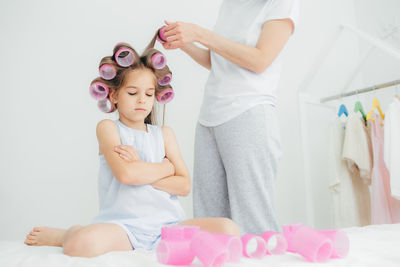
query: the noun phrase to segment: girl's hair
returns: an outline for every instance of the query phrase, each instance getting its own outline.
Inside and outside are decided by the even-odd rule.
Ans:
[[[137,52],[127,43],[118,43],[114,48],[112,56],[106,56],[100,61],[99,70],[105,65],[112,70],[112,74],[107,77],[103,75],[94,79],[91,84],[96,83],[104,84],[109,90],[106,97],[103,101],[108,101],[112,105],[113,105],[110,100],[110,91],[118,91],[124,84],[127,75],[130,71],[138,69],[148,69],[154,74],[155,94],[156,101],[163,91],[167,89],[172,90],[172,88],[169,83],[172,73],[166,64],[162,64],[160,69],[160,64],[156,65],[154,62],[154,55],[161,57],[161,60],[165,60],[165,56],[159,51],[154,48],[157,32],[155,36],[150,42],[140,57]],[[145,123],[152,124],[156,124],[156,104],[154,104],[151,112],[145,119]],[[119,60],[124,57],[128,58],[129,55],[133,61],[129,66],[124,66]],[[117,107],[117,103],[112,107],[107,112],[113,112]]]

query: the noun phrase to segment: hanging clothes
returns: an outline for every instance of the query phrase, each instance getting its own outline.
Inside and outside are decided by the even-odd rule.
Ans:
[[[361,226],[369,225],[371,221],[370,220],[371,209],[370,204],[370,192],[368,186],[371,181],[372,160],[371,155],[371,143],[367,133],[363,118],[358,117],[358,114],[350,113],[346,125],[345,137],[344,140],[342,158],[346,161],[348,169],[352,178],[351,180],[354,194],[353,199],[357,208],[356,212],[358,219],[358,225]]]
[[[390,184],[391,196],[399,200],[400,200],[400,139],[400,100],[395,97],[391,104],[390,104],[385,116],[384,139],[384,160],[388,169],[390,176]]]
[[[362,122],[355,114],[351,114],[348,118],[346,123],[341,121],[338,117],[331,122],[330,133],[330,175],[330,188],[333,196],[334,216],[334,222],[335,228],[340,228],[356,226],[362,226],[370,224],[370,195],[368,185],[370,178],[371,162],[369,141]]]
[[[384,131],[383,126],[379,123],[381,119],[377,114],[373,114],[373,120],[369,122],[371,126],[371,137],[373,152],[373,167],[372,172],[371,195],[371,222],[374,224],[379,224],[400,223],[400,201],[392,197],[390,191],[390,177],[389,172],[384,161],[383,147],[384,145]]]

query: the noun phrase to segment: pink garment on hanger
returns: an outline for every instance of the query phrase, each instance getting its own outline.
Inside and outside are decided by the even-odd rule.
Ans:
[[[372,117],[376,120],[371,122],[371,138],[373,150],[373,167],[372,172],[371,195],[371,220],[372,224],[379,224],[400,223],[400,201],[391,196],[390,187],[390,176],[384,161],[383,155],[384,137],[384,132],[383,128],[380,124],[381,119],[375,113]]]

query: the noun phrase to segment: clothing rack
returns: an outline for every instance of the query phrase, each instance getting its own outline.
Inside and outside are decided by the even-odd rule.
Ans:
[[[400,60],[400,50],[392,46],[383,40],[370,35],[370,34],[352,26],[344,24],[339,26],[329,39],[324,43],[315,60],[305,77],[303,81],[298,88],[298,103],[300,126],[301,143],[303,159],[304,176],[305,182],[307,223],[314,227],[315,223],[314,207],[312,195],[313,190],[311,166],[312,162],[309,150],[311,144],[308,139],[310,122],[307,116],[307,107],[310,105],[331,109],[336,112],[336,108],[334,108],[326,102],[343,97],[367,92],[388,87],[395,85],[400,84],[400,80],[398,80],[361,89],[345,93],[346,89],[351,85],[353,80],[358,74],[362,68],[363,64],[370,53],[377,48],[390,54],[396,59]],[[371,45],[369,49],[363,53],[352,72],[349,80],[343,88],[337,90],[338,94],[332,96],[320,98],[316,97],[314,93],[310,92],[310,85],[318,72],[318,70],[327,59],[328,55],[336,44],[339,38],[345,31],[349,32],[357,36],[365,42]]]
[[[393,81],[368,87],[366,88],[360,89],[346,93],[343,93],[327,97],[322,98],[320,99],[320,103],[324,103],[330,101],[350,96],[368,92],[385,88],[394,86],[400,84],[400,80],[396,80],[394,81]]]

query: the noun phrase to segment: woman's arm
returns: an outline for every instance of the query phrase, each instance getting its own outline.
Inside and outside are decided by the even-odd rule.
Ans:
[[[187,43],[180,49],[183,51],[199,64],[207,69],[211,70],[211,67],[210,50],[201,48],[196,45],[192,43]]]
[[[174,167],[170,162],[166,160],[161,163],[156,163],[137,161],[128,162],[121,158],[118,153],[115,152],[115,147],[121,145],[117,128],[114,122],[111,120],[106,119],[98,123],[96,130],[100,150],[100,154],[103,154],[109,166],[117,180],[124,184],[139,185],[150,184],[165,177],[173,175],[175,172]]]
[[[254,72],[261,73],[265,71],[278,55],[285,45],[294,29],[294,25],[291,19],[278,19],[268,21],[264,24],[256,47],[252,47],[229,40],[207,29],[201,27],[195,24],[181,22],[169,23],[164,32],[167,42],[163,45],[167,49],[183,48],[187,43],[198,42],[235,64]]]
[[[175,174],[172,176],[166,177],[156,181],[151,185],[155,188],[167,192],[171,194],[182,196],[187,196],[190,192],[191,188],[191,184],[189,172],[184,161],[183,161],[175,135],[172,129],[169,127],[164,126],[162,129],[164,139],[166,158],[168,158],[175,167]]]

